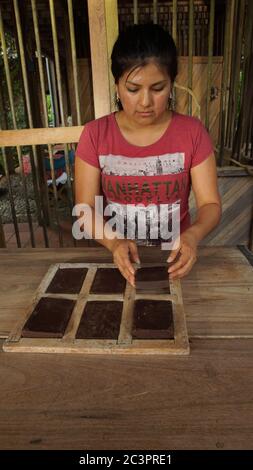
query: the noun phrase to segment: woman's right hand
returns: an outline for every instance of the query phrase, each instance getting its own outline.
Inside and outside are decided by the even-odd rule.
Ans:
[[[120,271],[121,273],[130,284],[135,288],[135,270],[131,262],[131,261],[140,264],[137,247],[135,241],[126,239],[114,239],[111,250],[113,257],[114,262]]]

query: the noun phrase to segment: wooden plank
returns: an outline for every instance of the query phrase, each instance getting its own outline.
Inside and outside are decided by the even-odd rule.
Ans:
[[[131,285],[127,282],[124,297],[124,304],[122,313],[122,317],[119,335],[118,340],[118,345],[127,344],[131,344],[132,338],[132,334],[131,334],[133,322],[133,317],[134,301],[136,298],[135,291]]]
[[[89,29],[90,33],[90,42],[91,58],[92,70],[93,92],[94,101],[95,119],[110,113],[110,95],[109,72],[108,60],[107,37],[106,27],[105,4],[105,0],[88,0]]]
[[[69,323],[65,332],[63,340],[68,342],[69,341],[73,341],[75,337],[81,318],[85,305],[87,301],[89,292],[95,276],[97,269],[94,267],[89,269],[87,273],[77,302]],[[66,263],[65,266],[69,266]]]
[[[223,167],[217,167],[217,171],[218,177],[234,177],[245,176],[249,176],[249,174],[246,168],[242,168],[234,166],[225,166]]]
[[[10,147],[17,146],[36,145],[52,144],[61,143],[75,143],[79,141],[80,136],[84,126],[73,126],[71,127],[43,128],[30,129],[14,130],[8,130],[0,131],[0,147]]]
[[[0,382],[0,448],[10,450],[83,449],[84,445],[88,449],[168,449],[182,449],[252,449],[253,419],[252,390],[253,386],[252,364],[253,358],[253,340],[193,340],[191,345],[192,353],[189,357],[136,357],[61,355],[17,355],[1,353],[0,374],[5,379]]]
[[[116,110],[115,103],[115,85],[113,76],[111,72],[110,61],[111,54],[113,46],[117,38],[119,33],[118,16],[118,4],[117,0],[106,0],[105,3],[106,28],[107,45],[108,69],[109,76],[110,96],[110,111]]]

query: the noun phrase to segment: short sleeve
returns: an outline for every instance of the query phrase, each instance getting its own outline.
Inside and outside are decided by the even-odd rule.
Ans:
[[[76,156],[80,158],[84,161],[93,166],[99,169],[99,163],[97,149],[97,139],[96,134],[95,121],[87,123],[84,128],[81,134],[80,139],[76,151]]]
[[[201,163],[211,155],[214,151],[213,145],[209,134],[204,126],[200,120],[197,120],[197,124],[196,129],[194,133],[193,146],[193,150],[191,167],[195,167]]]

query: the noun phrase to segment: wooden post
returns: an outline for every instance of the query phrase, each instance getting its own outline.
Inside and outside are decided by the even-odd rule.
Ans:
[[[104,0],[88,0],[88,8],[89,22],[90,38],[91,58],[92,68],[93,88],[95,119],[110,113],[111,109],[110,82],[109,75],[108,44],[111,39],[111,36],[109,32],[109,26],[112,25],[115,19],[116,2]],[[109,25],[106,25],[106,18],[108,19]],[[104,6],[106,2],[108,5]]]
[[[110,110],[111,112],[116,109],[115,104],[115,85],[113,76],[111,72],[111,53],[115,42],[117,38],[119,33],[118,16],[117,4],[117,0],[106,0],[105,3],[106,25],[107,46],[108,66],[109,75],[110,97]]]

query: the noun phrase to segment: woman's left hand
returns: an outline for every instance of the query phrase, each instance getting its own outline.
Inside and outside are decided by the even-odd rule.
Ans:
[[[184,231],[180,236],[180,242],[178,248],[172,251],[167,261],[170,265],[174,261],[179,253],[180,253],[179,259],[173,265],[169,267],[168,272],[171,279],[178,279],[183,277],[189,273],[195,263],[197,259],[197,240],[194,234],[189,230]]]

